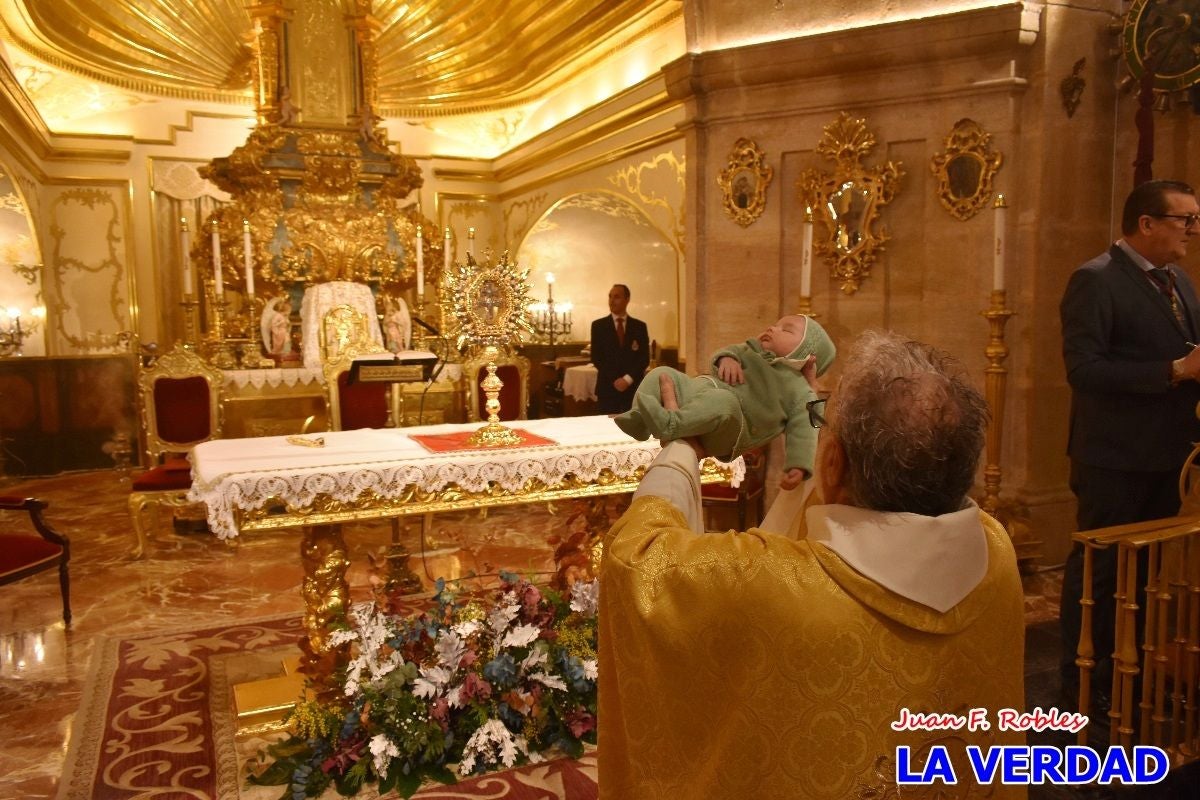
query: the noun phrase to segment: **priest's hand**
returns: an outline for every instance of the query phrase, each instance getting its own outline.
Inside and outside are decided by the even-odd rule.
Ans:
[[[668,375],[659,373],[659,387],[662,407],[669,411],[677,411],[679,407],[676,391],[674,383]],[[698,460],[705,458],[707,453],[697,438],[689,437],[681,440],[692,448]],[[660,442],[664,447],[668,442]]]

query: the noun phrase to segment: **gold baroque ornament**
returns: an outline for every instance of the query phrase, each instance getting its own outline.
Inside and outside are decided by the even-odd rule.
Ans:
[[[937,194],[942,204],[956,219],[966,221],[988,205],[992,196],[994,178],[1003,161],[1003,155],[989,147],[991,136],[974,120],[963,118],[956,123],[945,141],[945,151],[934,155],[931,160],[931,170],[938,180]]]
[[[796,181],[801,206],[812,207],[815,221],[820,219],[828,234],[814,240],[814,251],[831,265],[831,276],[838,280],[843,293],[853,294],[867,276],[889,236],[877,223],[881,207],[892,201],[903,173],[900,162],[886,162],[880,166],[868,168],[859,163],[876,144],[863,119],[855,119],[843,111],[836,120],[827,126],[816,148],[817,152],[835,161],[835,169],[831,174],[807,169]]]
[[[736,141],[729,157],[728,165],[720,172],[717,182],[723,193],[725,211],[732,220],[743,227],[749,226],[763,213],[766,203],[766,190],[773,176],[773,168],[765,163],[765,153],[751,140],[743,137]]]
[[[487,447],[513,446],[523,442],[520,434],[500,424],[499,417],[500,406],[499,393],[504,385],[496,373],[499,348],[507,346],[524,332],[534,333],[528,318],[527,307],[531,301],[529,295],[528,272],[509,262],[509,254],[504,250],[498,262],[492,264],[490,251],[485,251],[486,263],[480,266],[469,252],[465,263],[455,265],[445,276],[446,292],[460,331],[459,343],[467,342],[484,348],[484,354],[487,359],[487,375],[481,383],[487,398],[488,422],[469,439],[473,445]]]

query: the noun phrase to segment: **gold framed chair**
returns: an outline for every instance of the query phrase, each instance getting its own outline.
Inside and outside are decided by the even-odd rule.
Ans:
[[[328,312],[322,322],[322,340],[323,352],[329,354],[323,363],[326,392],[326,406],[330,429],[335,431],[368,428],[393,427],[398,417],[397,398],[393,383],[348,383],[348,374],[355,358],[373,354],[392,355],[385,348],[375,343],[370,336],[365,315],[350,306],[338,306]]]
[[[526,358],[508,350],[503,350],[495,360],[497,367],[496,374],[504,384],[499,397],[501,405],[499,417],[501,421],[523,420],[528,418],[527,410],[529,401],[530,361]],[[485,407],[486,397],[479,384],[487,374],[488,359],[481,352],[474,355],[463,364],[463,374],[468,388],[467,411],[468,421],[486,421],[488,417]]]
[[[761,524],[764,517],[765,489],[767,460],[765,448],[758,447],[743,454],[746,469],[745,476],[737,488],[733,488],[727,483],[704,484],[701,488],[701,503],[704,516],[706,529],[713,530],[709,522],[709,511],[714,508],[731,507],[736,509],[738,530],[747,530],[747,512],[752,501],[755,505],[756,516],[755,525]]]
[[[135,541],[131,555],[136,559],[143,556],[147,539],[143,517],[146,508],[153,508],[156,523],[159,506],[179,507],[187,505],[186,495],[191,485],[191,466],[185,455],[197,444],[220,436],[222,424],[221,400],[223,379],[221,371],[200,357],[188,344],[178,344],[138,375],[139,408],[149,468],[133,480],[128,504]]]

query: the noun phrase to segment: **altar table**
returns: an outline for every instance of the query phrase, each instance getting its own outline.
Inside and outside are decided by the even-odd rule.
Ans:
[[[509,425],[554,441],[552,445],[432,453],[413,439],[413,435],[458,433],[479,429],[480,423],[329,432],[296,437],[285,436],[213,440],[196,445],[191,454],[193,484],[188,499],[206,504],[210,530],[225,540],[244,531],[301,528],[300,556],[306,572],[302,587],[306,608],[303,671],[317,686],[333,690],[337,664],[345,665],[346,654],[330,642],[330,632],[345,625],[349,598],[347,551],[339,523],[463,509],[599,496],[633,491],[660,448],[656,441],[637,442],[621,431],[607,415],[522,421]],[[701,481],[741,483],[746,467],[740,458],[726,465],[706,459],[701,469]],[[319,448],[290,442],[288,438],[323,442]]]
[[[519,421],[509,425],[555,441],[554,445],[431,453],[410,436],[422,434],[445,434],[478,429],[480,423],[435,425],[397,429],[368,429],[310,434],[301,438],[324,441],[324,447],[308,447],[289,442],[285,436],[214,440],[197,445],[191,454],[193,483],[188,499],[206,504],[210,529],[220,538],[230,538],[242,531],[268,530],[472,508],[631,492],[660,449],[656,440],[637,442],[619,430],[608,416],[597,416]],[[739,459],[727,465],[706,459],[702,473],[703,481],[741,483],[745,464]]]

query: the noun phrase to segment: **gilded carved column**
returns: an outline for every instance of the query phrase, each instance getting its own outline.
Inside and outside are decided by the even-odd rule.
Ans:
[[[291,17],[281,2],[264,2],[247,7],[253,26],[253,36],[252,47],[255,53],[253,83],[255,98],[257,126],[262,126],[278,122],[280,118],[280,95],[286,64],[281,63],[283,24]]]
[[[346,647],[335,648],[328,643],[329,635],[335,628],[345,625],[349,602],[349,588],[346,578],[349,561],[340,525],[315,525],[305,527],[301,547],[301,557],[305,572],[302,589],[305,606],[304,622],[305,636],[302,645],[304,656],[302,670],[309,680],[310,686],[319,692],[334,689],[331,682],[336,671],[346,662]]]

